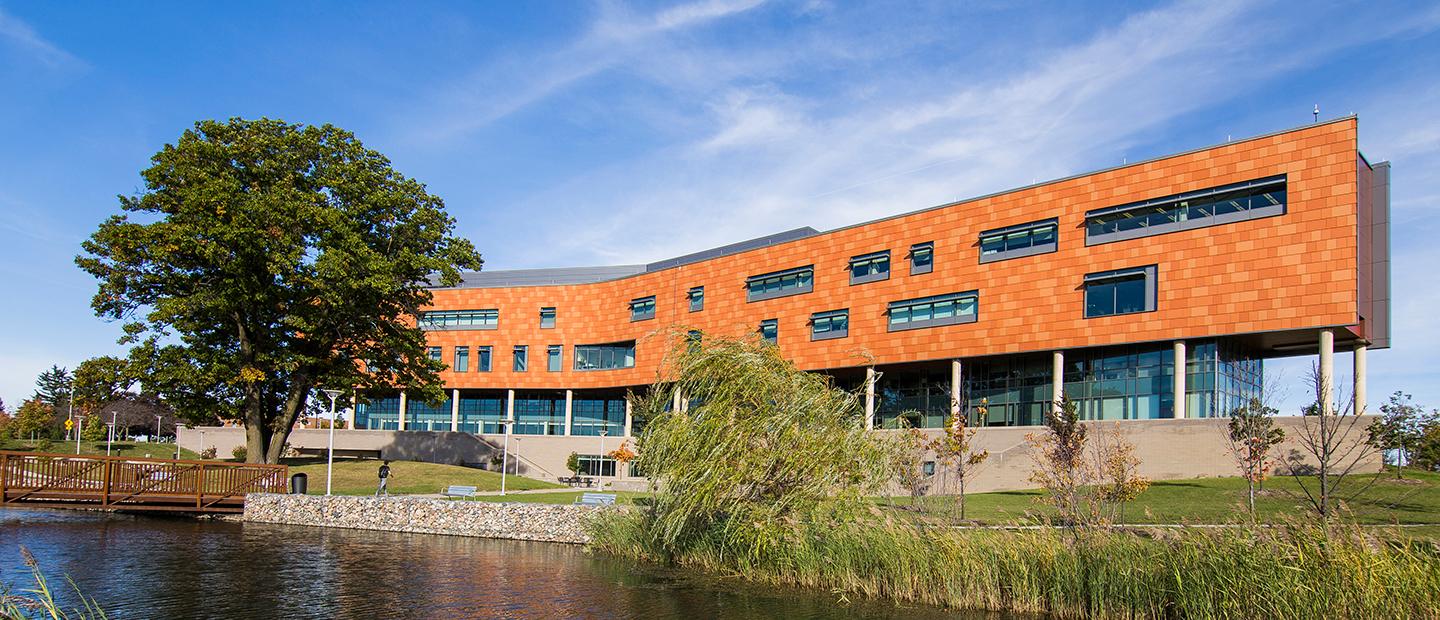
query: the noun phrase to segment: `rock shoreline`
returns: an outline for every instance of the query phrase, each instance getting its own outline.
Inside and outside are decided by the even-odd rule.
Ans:
[[[590,542],[584,527],[587,518],[601,511],[617,509],[610,507],[524,503],[506,503],[401,497],[323,496],[269,494],[249,494],[246,498],[243,520],[249,522],[465,536],[578,544]]]

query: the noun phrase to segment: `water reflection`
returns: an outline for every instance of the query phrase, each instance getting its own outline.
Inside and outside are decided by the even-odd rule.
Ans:
[[[761,587],[628,563],[612,558],[592,555],[575,546],[426,535],[228,523],[96,513],[0,509],[0,580],[23,587],[27,576],[17,546],[28,546],[57,585],[67,572],[85,592],[101,601],[111,618],[748,618],[910,618],[955,617],[953,613],[867,601],[846,604],[833,594]],[[965,614],[963,618],[1001,618],[993,614]]]

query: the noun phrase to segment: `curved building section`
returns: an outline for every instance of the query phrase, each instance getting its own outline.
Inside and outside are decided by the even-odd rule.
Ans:
[[[804,228],[649,265],[472,273],[456,288],[435,288],[432,312],[421,318],[434,354],[452,366],[442,377],[453,400],[442,405],[407,403],[398,396],[376,395],[362,413],[360,426],[496,433],[512,415],[516,434],[626,436],[634,430],[625,410],[624,393],[656,382],[674,338],[690,333],[734,335],[760,332],[802,369],[833,374],[842,385],[868,386],[867,413],[875,427],[892,426],[903,416],[917,426],[937,427],[952,410],[963,410],[981,425],[1038,425],[1060,390],[1076,401],[1089,419],[1152,419],[1219,416],[1261,389],[1264,358],[1319,353],[1324,367],[1334,352],[1388,346],[1388,164],[1369,164],[1358,150],[1357,119],[1349,117],[821,232]],[[1354,390],[1364,399],[1362,373]]]

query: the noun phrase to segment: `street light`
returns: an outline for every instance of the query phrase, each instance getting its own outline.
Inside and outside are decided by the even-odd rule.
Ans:
[[[502,452],[502,461],[501,465],[502,483],[500,493],[501,497],[506,494],[506,472],[508,464],[508,446],[511,433],[511,429],[514,422],[513,418],[507,418],[500,421],[504,429],[504,446]]]
[[[333,453],[334,435],[336,423],[336,400],[341,391],[332,389],[324,389],[323,392],[329,397],[331,402],[329,432],[329,444],[327,460],[327,473],[326,496],[331,495],[331,490],[333,466]]]
[[[75,432],[76,455],[80,455],[81,447],[80,443],[81,439],[81,431],[83,426],[84,420],[86,416],[80,416],[80,423],[76,425]]]
[[[602,429],[599,431],[600,441],[599,465],[597,469],[597,478],[599,479],[598,490],[603,492],[605,483],[604,478],[605,448],[605,438],[608,433],[608,429]]]
[[[114,438],[118,413],[113,411],[112,412],[112,420],[109,425],[109,431],[107,437],[107,456],[111,456],[111,447]]]
[[[157,421],[155,440],[157,443],[161,440],[162,415],[156,415]]]

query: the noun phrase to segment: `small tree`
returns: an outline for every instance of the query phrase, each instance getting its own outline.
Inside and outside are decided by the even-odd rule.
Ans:
[[[975,450],[974,439],[979,429],[967,427],[968,417],[963,412],[958,415],[952,415],[947,421],[943,434],[932,441],[929,447],[936,453],[937,461],[945,467],[945,471],[955,477],[958,486],[957,503],[960,519],[966,519],[966,484],[989,456],[988,450]],[[982,405],[979,409],[983,418],[986,408]]]
[[[579,456],[577,452],[572,452],[567,456],[566,465],[567,469],[571,470],[573,476],[578,476],[580,471]]]
[[[898,484],[910,494],[912,507],[917,506],[919,498],[929,489],[930,481],[924,470],[924,460],[930,449],[930,439],[919,429],[908,428],[898,438],[898,448],[894,453],[894,466]]]
[[[85,418],[82,428],[81,435],[82,439],[89,441],[100,441],[105,439],[106,433],[106,428],[99,415],[92,415]]]
[[[1413,466],[1426,471],[1440,471],[1440,411],[1433,411],[1422,429],[1415,449]]]
[[[1036,466],[1028,479],[1045,490],[1044,500],[1057,510],[1059,522],[1068,525],[1079,525],[1093,522],[1096,516],[1093,504],[1082,494],[1095,477],[1092,465],[1085,460],[1088,428],[1080,421],[1076,404],[1063,396],[1057,410],[1045,418],[1045,431],[1040,434],[1028,434],[1026,438],[1034,454]]]
[[[1381,406],[1382,418],[1370,426],[1368,439],[1371,445],[1382,451],[1392,451],[1395,455],[1395,471],[1397,478],[1403,477],[1403,467],[1411,462],[1411,454],[1421,437],[1425,424],[1423,407],[1413,402],[1412,396],[1397,390],[1390,397],[1389,402]]]
[[[1252,398],[1247,404],[1232,411],[1228,426],[1228,447],[1242,475],[1247,480],[1248,506],[1253,521],[1255,517],[1255,496],[1257,488],[1267,476],[1271,466],[1270,451],[1284,440],[1284,431],[1274,425],[1273,417],[1278,411],[1267,406],[1258,398]]]
[[[12,435],[18,439],[41,438],[50,438],[54,433],[55,427],[54,410],[51,405],[38,398],[32,398],[22,403],[10,425]]]
[[[1339,502],[1353,499],[1366,491],[1377,478],[1373,477],[1363,484],[1354,484],[1350,474],[1354,473],[1374,449],[1370,441],[1369,423],[1361,419],[1346,398],[1337,398],[1333,387],[1316,366],[1311,369],[1310,381],[1317,399],[1304,408],[1296,439],[1300,448],[1291,450],[1287,458],[1287,468],[1300,489],[1299,496],[1305,500],[1322,520],[1328,522]],[[1316,475],[1314,481],[1305,475],[1313,465]]]
[[[1124,505],[1138,498],[1150,485],[1150,479],[1139,475],[1140,459],[1135,454],[1135,446],[1124,437],[1119,428],[1111,428],[1108,432],[1098,433],[1094,448],[1097,483],[1094,492],[1101,507],[1109,507],[1103,516],[1124,524]]]

